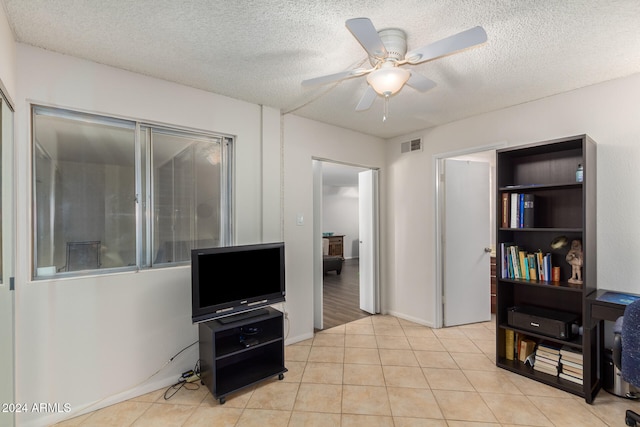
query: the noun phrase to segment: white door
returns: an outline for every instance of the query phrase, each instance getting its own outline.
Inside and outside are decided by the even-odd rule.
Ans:
[[[0,226],[0,273],[0,373],[0,402],[4,404],[15,403],[14,392],[14,303],[13,280],[14,271],[13,266],[14,241],[13,204],[13,158],[13,114],[0,93],[0,141],[1,195],[0,216],[2,220]],[[0,410],[0,426],[12,426],[16,423],[12,410]]]
[[[314,318],[314,328],[319,330],[323,329],[323,296],[322,249],[322,162],[317,160],[312,160],[313,180],[313,213],[314,217],[313,226],[313,269],[314,287],[313,296]],[[299,225],[301,218],[295,218]]]
[[[444,159],[444,225],[443,246],[444,254],[443,285],[443,326],[451,326],[486,321],[491,319],[490,292],[490,170],[489,163]]]
[[[359,259],[360,309],[372,314],[380,312],[378,257],[378,170],[369,170],[359,173],[358,177],[359,181]]]

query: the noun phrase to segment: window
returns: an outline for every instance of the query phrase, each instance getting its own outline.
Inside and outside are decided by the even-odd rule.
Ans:
[[[223,138],[180,133],[166,129],[142,127],[142,139],[150,143],[152,148],[150,157],[152,174],[151,194],[153,218],[151,246],[153,258],[152,263],[164,263],[190,261],[190,250],[195,247],[202,248],[220,246],[225,240],[224,236],[225,224],[223,210],[224,201],[219,195],[225,194],[226,182],[223,171]]]
[[[5,179],[2,166],[3,160],[4,131],[5,111],[6,108],[4,98],[0,92],[0,175],[1,179],[0,184],[0,284],[3,283],[3,247],[4,239],[2,231],[2,227],[3,223],[2,218],[4,218],[3,213],[3,208],[2,185]]]
[[[150,267],[190,261],[191,248],[224,245],[230,240],[229,163],[232,139],[227,137],[159,127],[131,121],[36,106],[33,110],[34,196],[34,277],[42,277],[57,274],[87,274],[114,269]]]

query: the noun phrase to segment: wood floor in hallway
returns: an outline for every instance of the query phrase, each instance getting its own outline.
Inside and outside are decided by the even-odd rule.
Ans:
[[[324,329],[328,329],[340,325],[369,316],[369,313],[359,309],[359,259],[348,259],[344,261],[342,270],[340,276],[334,271],[330,271],[323,276],[323,303]]]

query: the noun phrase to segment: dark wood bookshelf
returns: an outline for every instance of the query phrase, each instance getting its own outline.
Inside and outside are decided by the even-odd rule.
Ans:
[[[497,150],[496,179],[497,224],[496,229],[497,254],[496,295],[496,366],[585,398],[589,404],[598,392],[596,371],[597,357],[596,332],[588,318],[586,297],[596,289],[596,145],[586,134]],[[583,353],[583,384],[578,384],[559,377],[538,371],[518,360],[517,353],[511,361],[506,356],[507,330],[517,336],[530,338],[539,343],[544,341],[568,346]],[[583,332],[565,340],[508,325],[508,312],[511,307],[535,307],[576,315]],[[503,278],[501,243],[516,246],[527,253],[541,252],[550,255],[552,266],[560,267],[560,282]],[[503,195],[507,193],[509,202],[508,215],[511,215],[511,197],[513,193],[534,195],[533,225],[525,228],[503,227]],[[572,270],[565,258],[573,240],[581,240],[583,247],[582,285],[568,283]],[[551,242],[561,236],[567,237],[568,245],[562,248],[551,248]],[[580,164],[583,168],[583,181],[576,183],[576,171]],[[511,225],[510,217],[506,224]]]

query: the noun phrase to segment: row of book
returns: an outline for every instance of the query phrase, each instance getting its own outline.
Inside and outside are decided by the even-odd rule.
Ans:
[[[552,281],[552,265],[550,253],[544,254],[539,250],[533,253],[529,253],[516,245],[511,243],[500,243],[501,253],[501,270],[502,278],[538,281]]]
[[[533,194],[527,193],[506,193],[502,193],[502,228],[529,228],[534,227],[535,197]]]
[[[539,343],[526,336],[507,329],[505,332],[505,358],[508,360],[518,360],[533,367],[535,371],[540,372],[557,377],[579,384],[583,384],[583,358],[582,353],[566,345],[562,346],[544,341]]]
[[[512,330],[507,329],[505,331],[506,337],[505,335],[506,341],[505,356],[507,360],[514,360],[516,359],[524,363],[527,363],[527,359],[535,352],[536,342],[525,335],[518,333]]]
[[[560,347],[550,344],[539,344],[536,352],[535,359],[534,370],[552,375],[582,385],[583,383],[583,357],[581,353],[571,347],[565,346]]]
[[[564,379],[571,381],[578,384],[583,384],[583,357],[582,353],[568,347],[564,346],[560,351],[561,354],[559,370],[559,376]]]
[[[560,347],[552,344],[540,343],[535,354],[535,362],[533,368],[536,371],[545,373],[554,376],[558,376],[561,353],[560,355]]]

